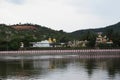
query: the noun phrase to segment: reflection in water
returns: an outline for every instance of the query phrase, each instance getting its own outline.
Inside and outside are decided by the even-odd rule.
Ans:
[[[120,73],[120,61],[118,60],[113,60],[115,61],[111,60],[112,61],[108,61],[107,65],[110,65],[105,67],[107,67],[108,75],[111,77],[115,77],[117,72],[119,75]]]
[[[85,63],[85,68],[87,71],[89,76],[91,76],[92,75],[94,70],[97,66],[95,60],[91,59],[89,61],[88,59]]]
[[[76,80],[109,80],[119,80],[120,78],[120,63],[119,65],[120,59],[58,59],[40,60],[36,60],[32,59],[34,60],[24,60],[10,61],[4,60],[6,61],[0,61],[0,78],[7,79],[26,79],[30,79],[37,80],[35,79],[50,80],[57,80],[55,79],[62,80],[67,80],[67,79],[71,80],[75,79]]]

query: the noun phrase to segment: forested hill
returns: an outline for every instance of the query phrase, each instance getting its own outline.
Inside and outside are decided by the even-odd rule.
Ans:
[[[65,42],[69,41],[71,37],[68,35],[71,35],[67,33],[62,30],[59,30],[59,31],[48,28],[47,27],[35,24],[20,24],[10,25],[0,24],[0,49],[3,49],[3,51],[5,47],[8,46],[8,42],[9,44],[9,49],[19,49],[17,48],[21,45],[18,43],[23,42],[24,42],[26,48],[27,47],[29,46],[29,42],[36,42],[44,40],[48,40],[48,38],[53,38],[51,39],[55,38],[57,41],[58,42]]]
[[[120,21],[119,23],[105,27],[102,28],[92,29],[78,30],[71,33],[71,35],[75,38],[80,38],[86,34],[88,32],[92,32],[96,33],[101,32],[104,34],[107,34],[111,32],[111,34],[114,32],[116,32],[120,34]]]
[[[19,49],[20,45],[20,42],[24,42],[25,47],[29,47],[30,46],[30,42],[36,42],[44,40],[48,40],[46,39],[51,38],[53,39],[54,37],[57,41],[57,43],[67,43],[68,41],[77,40],[87,40],[91,42],[90,45],[91,46],[93,47],[97,36],[97,32],[103,32],[103,35],[105,35],[111,40],[112,40],[115,45],[116,46],[120,46],[120,21],[119,23],[105,27],[104,28],[92,29],[80,30],[70,33],[64,32],[63,30],[59,30],[59,31],[48,28],[47,27],[35,24],[20,24],[10,25],[0,24],[0,50],[7,50],[9,48],[11,50],[15,50]]]
[[[50,38],[48,37],[52,38],[55,38],[59,40],[60,40],[60,38],[66,37],[68,34],[62,30],[59,30],[59,31],[48,28],[47,27],[35,24],[22,24],[10,25],[0,24],[0,40],[6,40],[6,36],[8,36],[10,40],[13,39],[20,38],[18,39],[30,38],[35,40],[38,41],[44,40]]]

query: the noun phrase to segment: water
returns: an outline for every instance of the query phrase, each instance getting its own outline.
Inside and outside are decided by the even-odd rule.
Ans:
[[[58,57],[52,56],[53,57],[47,56],[37,56],[25,57],[27,56],[21,57],[7,57],[9,56],[1,58],[0,63],[0,79],[5,80],[120,80],[120,59],[118,58],[102,58],[97,59],[89,58],[81,58],[83,59],[71,57],[69,58],[67,57],[61,58],[61,56],[56,56]]]

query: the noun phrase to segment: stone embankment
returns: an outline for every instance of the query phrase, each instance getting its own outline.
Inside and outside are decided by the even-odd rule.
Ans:
[[[114,55],[112,56],[116,55],[120,56],[120,49],[88,49],[86,50],[27,50],[13,51],[0,51],[0,56],[28,56],[32,55],[30,56],[35,55],[35,56],[38,55],[97,55],[95,56],[100,55]]]

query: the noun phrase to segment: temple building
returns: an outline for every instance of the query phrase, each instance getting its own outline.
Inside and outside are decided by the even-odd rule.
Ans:
[[[53,45],[51,44],[56,43],[56,39],[55,38],[51,39],[53,38],[49,38],[48,40],[44,40],[39,42],[30,42],[32,48],[33,47],[53,47]]]
[[[109,37],[108,39],[106,35],[102,36],[102,34],[103,33],[99,32],[97,37],[96,40],[96,46],[101,43],[104,44],[113,44],[113,41],[111,40],[109,40]]]

